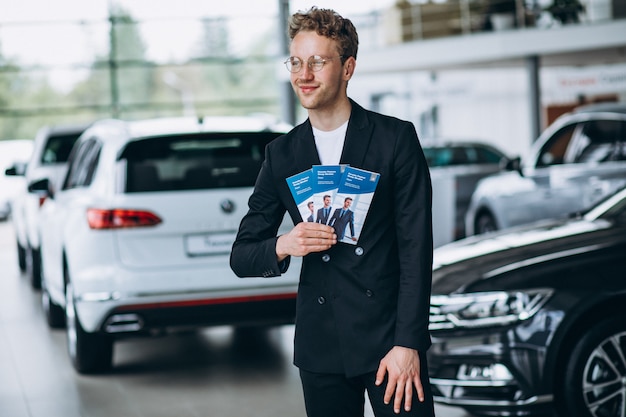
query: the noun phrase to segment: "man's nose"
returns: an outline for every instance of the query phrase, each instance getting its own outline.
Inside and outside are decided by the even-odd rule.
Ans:
[[[308,63],[304,63],[302,66],[302,70],[300,72],[300,77],[304,79],[309,79],[313,78],[313,72]]]

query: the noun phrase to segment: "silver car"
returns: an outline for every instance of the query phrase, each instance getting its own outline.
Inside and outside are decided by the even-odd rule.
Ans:
[[[422,141],[422,146],[430,171],[433,187],[433,224],[437,225],[434,231],[434,245],[438,246],[465,237],[464,221],[471,197],[479,180],[495,173],[502,171],[511,159],[499,149],[485,142],[472,140],[449,140],[441,139],[429,139]]]
[[[582,107],[560,117],[543,132],[534,144],[528,157],[522,161],[514,160],[509,165],[510,171],[488,177],[479,182],[471,200],[465,219],[466,235],[483,233],[543,219],[562,217],[585,210],[626,184],[626,103],[605,103]]]

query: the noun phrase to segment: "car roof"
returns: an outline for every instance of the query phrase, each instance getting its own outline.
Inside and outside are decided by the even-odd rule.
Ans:
[[[188,134],[206,132],[253,132],[270,131],[283,133],[291,129],[290,125],[281,122],[272,117],[263,116],[216,116],[196,118],[190,117],[168,117],[128,121],[116,119],[106,119],[95,122],[89,130],[100,129],[106,129],[123,130],[127,138],[137,138],[157,136],[164,136],[178,134]]]
[[[195,118],[191,117],[166,117],[127,121],[118,119],[104,119],[94,122],[81,137],[81,141],[94,137],[105,138],[108,145],[117,148],[123,147],[130,141],[138,139],[163,136],[186,134],[218,132],[271,132],[284,133],[292,129],[291,125],[281,122],[274,117],[263,114],[264,115],[238,116],[215,116]]]
[[[52,125],[48,125],[44,126],[39,130],[38,135],[44,134],[47,136],[56,134],[57,135],[68,134],[79,133],[85,130],[85,129],[91,125],[88,123],[81,124],[74,124]]]
[[[609,102],[605,103],[599,103],[584,105],[576,108],[573,112],[576,113],[604,112],[620,113],[626,114],[626,102]]]

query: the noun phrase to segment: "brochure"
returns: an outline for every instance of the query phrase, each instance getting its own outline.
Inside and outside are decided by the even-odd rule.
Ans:
[[[345,243],[356,244],[359,238],[380,177],[379,173],[364,170],[352,167],[346,167],[342,175],[333,203],[334,211],[327,224],[334,227],[339,241]]]
[[[333,212],[333,207],[332,203],[334,199],[344,171],[347,165],[315,165],[312,168],[316,188],[311,200],[313,203],[314,222],[327,224]],[[310,208],[307,210],[310,215]]]
[[[309,219],[310,213],[309,209],[311,198],[315,191],[315,184],[312,170],[310,169],[287,178],[286,180],[290,189],[292,195],[302,217],[303,221],[315,221]]]
[[[286,179],[303,221],[323,223],[334,227],[338,237],[338,241],[351,244],[357,243],[381,174],[344,165],[316,165],[309,169]]]

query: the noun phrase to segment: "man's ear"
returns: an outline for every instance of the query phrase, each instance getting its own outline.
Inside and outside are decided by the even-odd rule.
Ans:
[[[344,63],[343,68],[343,77],[346,81],[350,80],[354,73],[356,65],[356,59],[353,57],[348,57]]]

